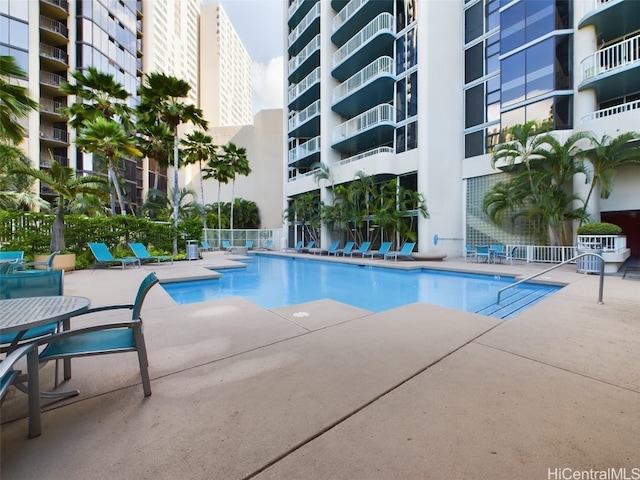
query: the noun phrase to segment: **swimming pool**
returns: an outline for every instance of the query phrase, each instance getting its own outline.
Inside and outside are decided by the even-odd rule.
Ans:
[[[421,302],[503,318],[507,318],[553,292],[560,287],[535,284],[523,284],[508,291],[501,302],[501,308],[494,308],[498,290],[514,282],[514,277],[449,272],[425,269],[408,271],[372,266],[363,266],[305,259],[297,257],[279,257],[264,255],[255,255],[247,262],[247,267],[222,270],[222,276],[217,279],[161,284],[177,304],[186,304],[236,296],[240,296],[264,308],[269,309],[327,298],[371,311],[379,312],[416,302]],[[505,310],[506,305],[513,306]]]

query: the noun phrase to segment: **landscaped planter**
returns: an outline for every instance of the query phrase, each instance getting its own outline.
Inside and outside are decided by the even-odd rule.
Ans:
[[[68,254],[58,254],[54,257],[53,266],[54,270],[63,270],[67,272],[73,271],[75,269],[76,257],[76,253],[70,253]],[[46,262],[49,257],[48,253],[47,255],[34,255],[34,261],[41,261]],[[33,268],[43,270],[47,268],[42,265],[38,265]]]

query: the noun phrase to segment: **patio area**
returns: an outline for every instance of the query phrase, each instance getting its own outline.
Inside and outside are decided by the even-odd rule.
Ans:
[[[265,310],[240,298],[177,306],[160,286],[153,287],[145,302],[143,313],[153,396],[144,399],[135,353],[73,359],[73,376],[61,389],[79,388],[80,396],[54,403],[43,398],[42,436],[27,439],[26,396],[19,392],[9,396],[2,408],[0,477],[4,479],[268,479],[538,479],[560,478],[560,469],[581,470],[640,469],[640,318],[639,281],[615,276],[605,277],[604,305],[597,305],[599,276],[578,274],[570,264],[543,275],[543,281],[568,285],[509,321],[418,303],[376,314],[329,300]],[[209,277],[236,265],[243,257],[206,251],[202,260],[122,270],[118,268],[74,272],[65,276],[65,294],[91,297],[92,306],[131,302],[141,280],[152,270],[164,281]],[[332,258],[327,260],[386,265],[393,268],[425,267],[524,276],[546,269],[549,265],[465,263],[461,257],[434,263]],[[46,365],[40,374],[43,388],[53,387],[53,365]]]

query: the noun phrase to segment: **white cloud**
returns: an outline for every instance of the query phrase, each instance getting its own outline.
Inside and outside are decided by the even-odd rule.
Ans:
[[[252,80],[253,100],[253,108],[254,114],[261,110],[266,109],[284,108],[284,100],[283,96],[284,90],[284,81],[283,56],[279,56],[269,60],[268,64],[253,62],[253,76]]]

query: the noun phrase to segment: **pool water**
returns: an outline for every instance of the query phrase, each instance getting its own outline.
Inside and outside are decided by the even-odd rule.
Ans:
[[[162,284],[162,286],[177,303],[184,304],[240,296],[266,309],[325,299],[330,299],[374,312],[379,312],[416,302],[422,302],[461,310],[506,318],[514,313],[492,315],[491,308],[495,303],[498,290],[514,282],[514,277],[448,272],[424,269],[405,271],[381,267],[361,266],[306,259],[263,255],[254,255],[247,262],[247,267],[221,270],[222,276],[218,279],[203,280]],[[523,284],[504,293],[501,304],[509,303],[509,298],[515,299],[527,297],[524,308],[560,287],[535,284]]]

